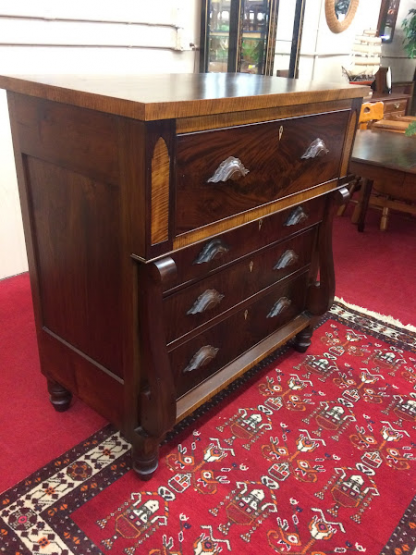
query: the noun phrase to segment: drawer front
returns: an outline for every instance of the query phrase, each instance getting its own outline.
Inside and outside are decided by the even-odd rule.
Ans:
[[[331,113],[256,124],[239,127],[177,136],[176,190],[176,235],[183,233],[284,197],[338,177],[345,130],[349,114],[348,110]]]
[[[316,228],[313,228],[291,239],[281,242],[274,246],[248,256],[233,265],[171,295],[164,300],[164,319],[166,323],[166,338],[169,343],[204,324],[264,289],[306,266],[310,262],[314,243]]]
[[[407,107],[408,99],[401,99],[403,100],[398,100],[384,101],[384,118],[387,119],[390,117],[405,115]]]
[[[293,279],[289,278],[280,283],[264,296],[254,302],[249,307],[239,311],[229,318],[212,327],[188,342],[169,353],[170,360],[174,374],[177,398],[181,396],[266,337],[287,323],[304,310],[306,296],[307,272]]]
[[[205,276],[262,247],[276,242],[285,238],[292,234],[314,225],[322,220],[325,204],[327,197],[321,197],[283,211],[206,241],[176,252],[171,255],[177,266],[177,277],[169,283],[169,290],[182,284]]]

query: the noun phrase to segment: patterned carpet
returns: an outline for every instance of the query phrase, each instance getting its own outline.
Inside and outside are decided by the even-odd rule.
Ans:
[[[179,555],[279,553],[322,555],[352,553],[408,555],[416,552],[416,333],[337,302],[315,330],[311,347],[306,354],[295,353],[289,346],[280,350],[176,428],[161,448],[160,468],[150,482],[142,483],[130,469],[129,446],[110,426],[103,429],[0,496],[0,554],[33,554]]]

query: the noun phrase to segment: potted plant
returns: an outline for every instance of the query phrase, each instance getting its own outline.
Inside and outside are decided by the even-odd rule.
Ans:
[[[403,20],[402,25],[404,32],[404,38],[403,40],[404,48],[409,57],[412,58],[416,57],[416,9],[410,9],[407,17]]]

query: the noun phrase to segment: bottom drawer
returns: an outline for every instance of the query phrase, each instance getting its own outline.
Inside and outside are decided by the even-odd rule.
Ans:
[[[276,286],[270,289],[268,293],[226,319],[202,333],[192,340],[169,353],[170,360],[174,374],[177,399],[266,337],[290,321],[304,310],[305,306],[308,272],[304,272],[294,278],[283,280]]]

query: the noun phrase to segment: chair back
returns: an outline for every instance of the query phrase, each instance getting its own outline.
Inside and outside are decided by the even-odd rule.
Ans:
[[[360,129],[366,129],[369,122],[376,121],[383,119],[384,115],[384,103],[380,101],[381,102],[367,102],[363,103],[361,108],[360,115],[359,119]]]

